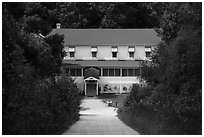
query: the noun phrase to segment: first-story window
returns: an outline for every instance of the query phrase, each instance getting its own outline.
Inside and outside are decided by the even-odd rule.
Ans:
[[[120,76],[120,69],[115,69],[115,76]]]
[[[75,73],[75,69],[70,69],[70,76],[76,76]]]
[[[82,70],[80,69],[76,69],[76,76],[82,76]]]
[[[75,52],[69,52],[70,54],[70,58],[74,58],[75,54]]]
[[[133,69],[128,69],[128,76],[134,76],[133,73]]]
[[[122,69],[122,76],[127,76],[127,69]]]
[[[109,69],[109,76],[114,76],[114,69]]]
[[[141,75],[140,68],[122,68],[122,76],[124,77],[129,76],[127,77],[140,76]],[[103,70],[103,76],[121,76],[121,69],[117,68],[112,68],[108,69],[110,68],[101,69]]]
[[[103,76],[108,76],[108,69],[103,69]]]
[[[71,69],[66,69],[66,72],[68,76],[82,76],[82,72],[81,68],[69,68]]]
[[[140,69],[138,68],[139,69],[135,69],[135,73],[134,76],[140,76]]]
[[[69,71],[70,73],[69,69],[66,69],[66,70],[67,75],[71,75],[70,74]]]

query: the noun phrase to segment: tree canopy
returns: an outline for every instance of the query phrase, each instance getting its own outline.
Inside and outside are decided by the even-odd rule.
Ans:
[[[152,9],[157,13],[157,16],[160,20],[158,31],[163,41],[159,45],[159,47],[153,52],[155,52],[152,56],[152,61],[150,66],[144,65],[143,73],[143,77],[154,87],[150,100],[154,100],[153,102],[157,104],[162,104],[158,109],[162,112],[166,111],[169,113],[164,113],[166,118],[168,118],[168,122],[172,121],[173,118],[177,118],[177,122],[178,120],[182,126],[183,130],[186,134],[201,134],[202,124],[201,122],[202,114],[202,48],[202,4],[200,3],[164,3],[160,5],[160,3],[152,3]],[[184,126],[190,123],[194,123],[195,127],[190,127]],[[164,9],[163,12],[156,12],[160,9]],[[171,112],[172,116],[169,115]]]

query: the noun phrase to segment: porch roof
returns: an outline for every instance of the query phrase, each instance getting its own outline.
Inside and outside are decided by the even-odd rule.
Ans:
[[[79,61],[75,60],[63,60],[63,64],[65,67],[68,66],[72,68],[76,68],[91,67],[108,68],[115,68],[113,67],[119,68],[117,67],[124,68],[135,68],[140,67],[140,62],[142,61],[136,60],[127,60],[123,61],[117,60],[105,60],[101,61],[97,60],[83,60]]]

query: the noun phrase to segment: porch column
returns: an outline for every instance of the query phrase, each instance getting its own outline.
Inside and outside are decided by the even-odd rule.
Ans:
[[[85,97],[86,95],[86,85],[87,87],[86,83],[87,85],[86,80],[84,84],[85,84]]]
[[[122,92],[122,84],[120,82],[120,95]]]
[[[98,80],[97,82],[96,88],[97,94],[98,96]]]
[[[142,74],[141,73],[142,73],[141,68],[140,66],[140,77],[140,79]]]
[[[101,67],[101,78],[103,75],[103,69]]]

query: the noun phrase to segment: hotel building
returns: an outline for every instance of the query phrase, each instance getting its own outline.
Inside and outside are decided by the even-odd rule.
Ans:
[[[52,33],[57,33],[64,36],[64,49],[67,53],[67,55],[63,61],[63,68],[67,75],[71,76],[74,80],[81,91],[87,96],[96,96],[100,94],[109,93],[127,93],[131,91],[132,84],[136,83],[140,83],[141,77],[141,62],[148,60],[152,51],[157,45],[161,40],[157,35],[154,29],[61,29],[59,24],[57,24],[57,28],[52,31]]]

